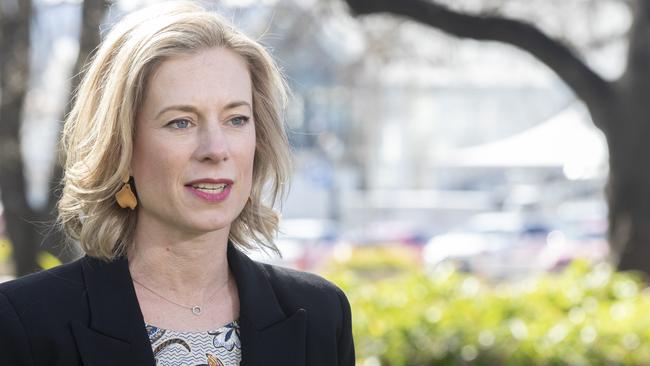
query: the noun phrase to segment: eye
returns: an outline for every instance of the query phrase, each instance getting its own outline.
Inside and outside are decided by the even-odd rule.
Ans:
[[[190,121],[186,119],[175,119],[177,120],[173,120],[166,125],[169,126],[175,129],[185,129],[189,127],[190,127]]]
[[[250,118],[251,117],[243,116],[237,116],[229,120],[229,123],[235,127],[239,127],[243,126],[249,122]]]

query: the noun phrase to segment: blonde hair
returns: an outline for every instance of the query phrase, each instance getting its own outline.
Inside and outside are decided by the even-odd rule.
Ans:
[[[272,241],[277,232],[279,218],[272,208],[276,200],[283,197],[290,172],[290,153],[282,116],[288,90],[282,76],[272,58],[260,44],[250,39],[221,17],[193,2],[182,1],[163,3],[145,8],[128,15],[114,26],[103,41],[86,70],[75,97],[74,105],[64,124],[62,139],[65,155],[65,169],[62,196],[58,204],[58,222],[69,237],[78,243],[87,255],[106,260],[111,260],[128,252],[136,224],[136,211],[119,208],[113,195],[122,187],[121,176],[129,171],[132,154],[136,115],[143,101],[148,77],[161,62],[173,56],[194,53],[207,48],[224,47],[241,56],[248,65],[253,89],[253,118],[255,122],[256,140],[251,197],[238,217],[232,223],[229,238],[235,245],[250,249],[260,246],[278,252]]]

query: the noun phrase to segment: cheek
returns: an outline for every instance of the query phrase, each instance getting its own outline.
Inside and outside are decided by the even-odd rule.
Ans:
[[[136,138],[134,144],[135,143],[133,160],[132,164],[134,169],[134,173],[138,175],[143,177],[148,175],[148,173],[151,169],[151,165],[156,163],[155,159],[156,155],[151,153],[155,148],[154,146],[150,146],[151,142],[146,139],[142,138]]]
[[[146,149],[142,141],[136,137],[134,141],[133,155],[131,162],[132,175],[138,180],[143,176],[144,171],[143,171],[146,166],[144,163],[147,159],[146,153]]]
[[[254,161],[253,159],[254,149],[253,152],[248,152],[244,155],[242,157],[239,162],[239,169],[241,176],[242,181],[245,183],[246,191],[250,191],[252,186],[254,166]]]
[[[256,150],[256,142],[255,129],[251,128],[246,135],[241,137],[237,143],[240,147],[239,151],[239,155],[242,166],[246,166],[246,170],[252,170],[254,158]]]
[[[163,177],[168,177],[175,171],[174,166],[175,164],[174,155],[169,153],[169,149],[166,149],[158,144],[155,139],[136,139],[135,143],[134,154],[132,162],[133,170],[133,174],[136,180],[136,184],[143,190],[145,186],[153,188],[162,184],[166,181]]]
[[[254,137],[250,140],[246,141],[245,148],[242,149],[240,156],[240,172],[247,184],[247,190],[251,190],[250,189],[252,185],[254,166],[256,148],[255,141]]]

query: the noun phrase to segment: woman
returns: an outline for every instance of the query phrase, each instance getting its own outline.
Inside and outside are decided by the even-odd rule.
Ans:
[[[161,4],[129,15],[109,32],[87,70],[62,133],[66,156],[64,187],[59,206],[59,219],[65,231],[82,246],[87,256],[75,262],[0,285],[0,365],[354,365],[354,355],[349,304],[344,294],[335,286],[317,276],[252,262],[240,249],[262,246],[275,251],[272,242],[279,220],[270,207],[281,194],[288,175],[288,145],[280,114],[285,94],[283,80],[267,51],[219,17],[191,2]],[[270,190],[270,206],[263,202],[262,191]]]

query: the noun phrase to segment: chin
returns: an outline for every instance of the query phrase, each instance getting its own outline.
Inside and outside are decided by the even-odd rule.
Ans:
[[[223,230],[229,230],[232,224],[237,218],[240,212],[232,208],[222,207],[217,209],[185,211],[185,213],[178,216],[183,218],[182,224],[188,231],[199,234],[203,234]]]
[[[195,222],[191,225],[196,232],[206,233],[218,231],[226,229],[229,229],[231,225],[234,220],[227,220],[223,220],[202,222]]]

